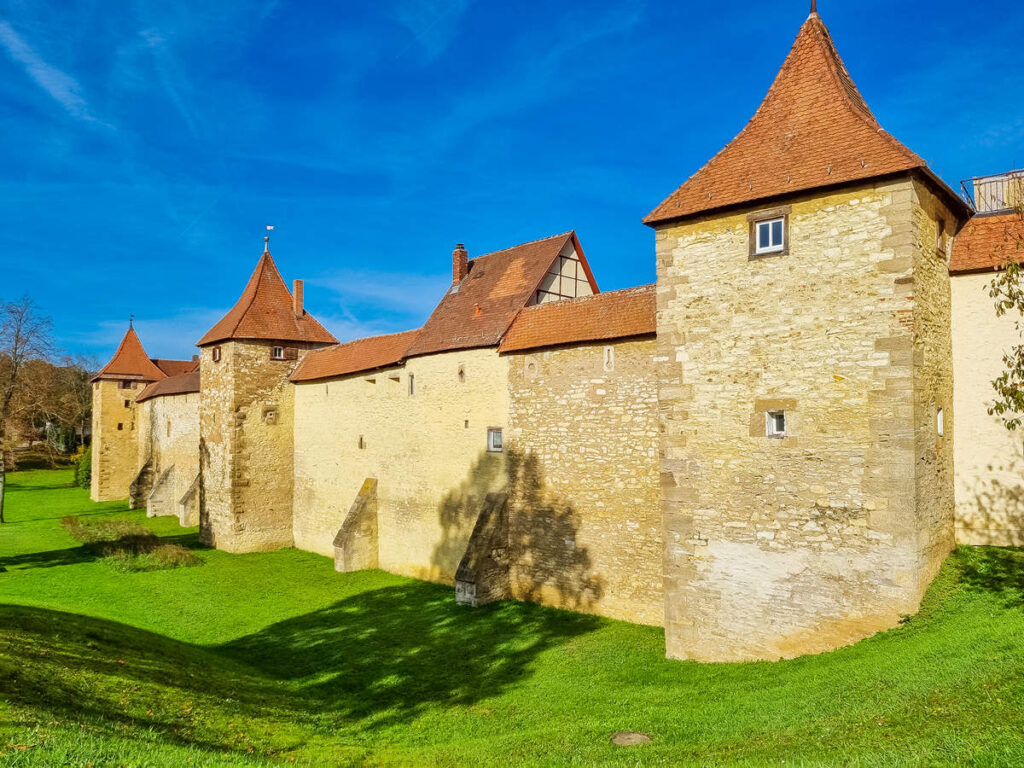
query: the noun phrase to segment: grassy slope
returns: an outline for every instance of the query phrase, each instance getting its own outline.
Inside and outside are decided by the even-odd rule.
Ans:
[[[159,533],[197,547],[194,529],[183,533],[173,519],[149,520],[119,504],[92,505],[84,491],[65,487],[71,473],[43,471],[12,475],[8,523],[0,533],[0,682],[0,763],[7,765],[121,764],[134,765],[227,765],[287,761],[297,764],[456,765],[841,764],[845,765],[1024,764],[1024,559],[1018,551],[965,549],[948,562],[922,610],[908,625],[831,654],[772,664],[704,665],[665,661],[660,630],[514,603],[473,610],[456,607],[451,589],[375,572],[338,575],[327,559],[294,550],[243,556],[202,549],[203,567],[124,574],[88,557],[58,525],[62,514],[122,516],[144,521]],[[610,732],[622,729],[652,733],[653,744],[625,749],[608,744]]]

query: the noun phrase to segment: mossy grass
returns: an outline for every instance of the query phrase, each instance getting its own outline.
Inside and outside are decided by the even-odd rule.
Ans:
[[[12,474],[7,523],[0,534],[0,704],[0,765],[360,765],[405,766],[782,765],[903,766],[1024,764],[1024,554],[1009,549],[963,548],[947,561],[920,611],[899,627],[833,653],[774,663],[705,665],[664,659],[662,630],[513,602],[472,609],[455,606],[452,587],[409,580],[377,571],[337,575],[328,559],[296,550],[237,556],[199,546],[196,532],[169,518],[148,519],[118,503],[92,504],[67,470]],[[60,526],[65,516],[77,516],[82,526],[127,531],[137,526],[195,555],[204,567],[120,572]],[[619,730],[650,734],[651,743],[623,748],[610,742]]]

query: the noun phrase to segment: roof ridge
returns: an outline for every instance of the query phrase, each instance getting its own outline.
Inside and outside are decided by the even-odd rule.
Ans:
[[[265,249],[261,255],[256,268],[250,278],[249,284],[243,292],[243,296],[248,289],[249,285],[253,285],[253,291],[244,308],[238,315],[233,327],[231,329],[231,337],[237,331],[246,315],[248,311],[252,306],[256,299],[261,281],[266,268],[266,264],[268,259],[272,265],[274,263],[269,249]]]
[[[827,26],[816,12],[808,20],[816,19],[818,31],[826,50],[826,60],[833,78],[839,87],[840,98],[844,99],[853,112],[858,117],[869,127],[874,129],[898,151],[909,159],[925,164],[920,157],[884,129],[862,95],[840,56]]]
[[[420,327],[403,331],[365,336],[332,345],[311,351],[311,353],[324,352],[328,350],[349,346],[360,342],[394,337],[416,332],[422,329]]]
[[[555,306],[562,306],[570,304],[583,303],[593,300],[600,300],[601,298],[610,297],[633,293],[638,293],[650,290],[656,288],[656,283],[649,283],[640,285],[623,288],[582,296],[561,299],[554,301],[535,304],[524,307],[520,312],[529,312],[543,308]]]
[[[469,261],[473,261],[497,254],[501,254],[514,249],[535,244],[562,237],[567,238],[576,233],[574,229],[566,232],[539,238],[521,243],[501,249],[483,254],[469,259]]]

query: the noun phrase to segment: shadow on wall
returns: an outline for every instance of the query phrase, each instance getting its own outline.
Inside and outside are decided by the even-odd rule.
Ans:
[[[553,494],[546,488],[537,458],[506,444],[504,453],[482,452],[461,487],[446,494],[439,508],[442,538],[435,548],[430,563],[452,578],[466,549],[477,517],[482,509],[488,492],[503,489],[508,495],[508,537],[506,557],[509,563],[512,597],[580,611],[590,610],[603,594],[602,580],[593,573],[593,563],[587,548],[578,544],[580,517],[572,503]]]
[[[1019,546],[1024,544],[1024,453],[1018,444],[1015,456],[1002,465],[991,464],[986,467],[987,474],[970,485],[966,490],[967,499],[957,512],[957,527],[965,543],[987,543]]]
[[[542,651],[598,628],[599,618],[506,602],[473,609],[454,604],[450,588],[423,581],[358,594],[327,608],[276,624],[222,647],[222,651],[236,659],[257,666],[264,674],[296,683],[310,711],[329,711],[377,726],[406,722],[440,702],[447,707],[467,705],[498,694],[530,674],[531,661]]]

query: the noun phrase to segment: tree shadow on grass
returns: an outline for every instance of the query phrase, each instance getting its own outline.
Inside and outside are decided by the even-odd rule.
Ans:
[[[225,654],[258,668],[271,677],[290,680],[310,708],[361,721],[367,728],[405,722],[434,706],[465,706],[499,693],[530,675],[532,663],[541,652],[599,627],[602,619],[514,602],[503,602],[476,609],[456,605],[451,588],[425,582],[415,582],[358,594],[325,609],[279,623],[221,647]]]
[[[999,596],[1008,607],[1024,607],[1024,550],[994,547],[961,547],[957,552],[957,557],[960,563],[962,581],[974,589],[987,591]]]
[[[0,557],[0,568],[8,570],[13,569],[44,568],[56,567],[96,561],[104,556],[102,551],[89,544],[85,544],[58,550],[40,551]],[[157,537],[159,544],[176,544],[193,551],[201,551],[211,549],[200,542],[198,533],[185,534]],[[118,546],[120,539],[104,543],[115,550]]]
[[[286,709],[282,687],[262,678],[206,649],[115,622],[57,611],[22,606],[0,605],[0,698],[47,718],[54,716],[72,723],[95,721],[141,729],[169,744],[185,745],[216,753],[247,749],[252,743],[233,743],[223,723],[235,717],[276,718]]]

